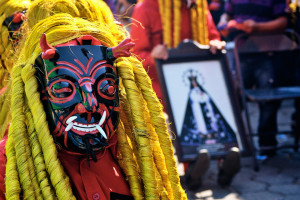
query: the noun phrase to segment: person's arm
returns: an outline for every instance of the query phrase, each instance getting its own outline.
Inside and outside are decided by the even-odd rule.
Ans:
[[[243,22],[244,26],[245,26],[244,31],[248,33],[268,33],[282,31],[287,27],[287,23],[288,23],[287,19],[285,16],[281,16],[273,20],[266,22],[256,22],[253,20],[247,20]]]
[[[224,7],[224,11],[225,11],[220,17],[218,25],[217,24],[220,34],[224,37],[225,37],[229,34],[228,23],[228,22],[234,18],[232,16],[234,12],[233,6],[231,2],[232,1],[226,1]]]
[[[282,31],[287,27],[288,22],[286,10],[286,0],[277,0],[273,2],[272,7],[269,8],[273,10],[272,11],[273,20],[272,20],[265,22],[256,22],[252,20],[247,20],[243,22],[243,28],[245,32],[250,33],[270,33]]]
[[[224,48],[226,43],[223,41],[221,41],[221,40],[220,34],[216,27],[211,14],[209,10],[207,10],[207,16],[206,14],[207,24],[208,32],[208,36],[210,43],[209,42],[210,47],[210,51],[214,54],[218,51],[216,50],[220,50]]]
[[[212,16],[210,12],[207,7],[207,13],[206,17],[207,21],[208,35],[210,41],[212,40],[216,40],[221,41],[220,33],[218,31],[213,20]]]
[[[218,23],[218,26],[221,26],[229,22],[229,20],[233,19],[226,13],[223,13],[220,17],[220,19]]]

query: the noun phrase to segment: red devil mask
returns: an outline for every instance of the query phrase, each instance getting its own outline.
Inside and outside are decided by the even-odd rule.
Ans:
[[[79,153],[86,153],[95,159],[94,152],[102,149],[107,146],[118,124],[119,114],[118,83],[119,83],[117,69],[112,65],[115,59],[122,56],[130,56],[129,50],[134,44],[127,38],[116,47],[110,48],[102,45],[98,40],[91,36],[84,36],[64,44],[52,47],[47,43],[45,35],[42,35],[40,43],[42,54],[36,61],[36,66],[39,68],[37,76],[41,81],[41,87],[44,105],[46,109],[50,129],[58,144],[68,151]]]

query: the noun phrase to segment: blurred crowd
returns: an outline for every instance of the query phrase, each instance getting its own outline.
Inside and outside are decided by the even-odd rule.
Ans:
[[[129,25],[130,28],[130,23],[132,21],[131,17],[135,6],[138,2],[142,2],[144,0],[105,0],[119,21],[124,25]],[[298,23],[300,23],[298,19],[299,17],[299,12],[300,2],[297,0],[286,0],[286,6],[285,10],[289,19],[287,28],[291,28],[296,30],[299,32],[300,27]],[[215,24],[218,25],[220,20],[221,15],[225,12],[225,2],[229,1],[231,0],[207,0],[209,9]],[[129,28],[128,28],[129,31],[131,29]]]
[[[107,0],[117,20],[121,22],[127,29],[135,43],[134,53],[140,57],[153,83],[153,87],[160,99],[163,97],[155,66],[155,59],[168,59],[168,49],[174,48],[185,39],[191,39],[201,44],[210,46],[211,53],[215,54],[219,50],[225,49],[233,80],[237,81],[235,57],[233,51],[235,38],[241,34],[268,34],[279,33],[289,29],[300,34],[300,1],[296,0],[206,0],[190,0],[174,1],[152,0]],[[285,54],[279,55],[266,53],[257,55],[248,55],[240,58],[240,65],[243,88],[249,89],[258,88],[265,89],[279,86],[296,85],[300,84],[299,60],[297,54],[289,55]],[[261,155],[271,156],[277,153],[273,147],[277,146],[276,136],[268,133],[277,131],[277,112],[280,106],[281,101],[259,103],[259,121],[257,129],[259,136],[259,145],[269,150],[260,151]],[[202,153],[198,158],[203,167],[197,166],[197,162],[191,163],[187,169],[187,177],[192,188],[200,184],[199,178],[208,169],[202,164],[210,158]],[[239,159],[234,152],[229,159],[238,167],[226,167],[225,161],[220,169],[218,180],[221,185],[228,185],[233,177],[239,170]],[[295,101],[296,110],[292,119],[295,124],[300,124],[300,103]],[[293,127],[298,132],[300,129],[297,125]],[[191,177],[197,177],[194,181]]]

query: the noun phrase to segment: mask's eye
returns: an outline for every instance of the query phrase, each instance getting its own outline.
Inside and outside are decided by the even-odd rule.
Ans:
[[[100,96],[106,99],[113,100],[115,98],[115,94],[117,90],[117,84],[116,84],[114,79],[110,78],[105,78],[101,80],[100,80],[97,85],[97,91]]]
[[[74,83],[69,80],[65,79],[60,79],[51,83],[49,87],[48,93],[51,98],[50,99],[52,102],[57,103],[64,103],[72,99],[74,96],[76,92],[76,89]]]

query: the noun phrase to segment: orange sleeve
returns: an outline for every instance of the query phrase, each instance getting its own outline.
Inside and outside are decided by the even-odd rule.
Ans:
[[[209,37],[209,40],[217,40],[221,41],[220,33],[218,31],[216,27],[211,14],[207,6],[207,25]]]

